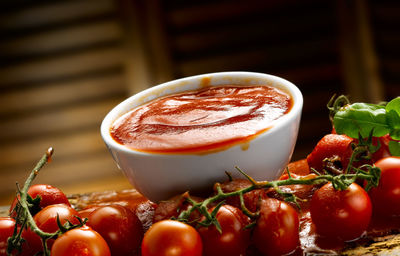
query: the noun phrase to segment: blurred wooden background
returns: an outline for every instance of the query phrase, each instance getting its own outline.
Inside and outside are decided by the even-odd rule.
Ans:
[[[333,94],[347,94],[354,100],[376,102],[400,95],[400,33],[400,2],[355,0],[322,1],[314,0],[297,1],[291,0],[250,1],[232,0],[7,0],[0,3],[0,204],[6,204],[15,191],[15,181],[22,183],[35,163],[50,145],[56,149],[52,163],[46,167],[36,182],[54,184],[69,193],[129,187],[109,155],[100,137],[99,128],[102,119],[113,106],[134,93],[154,85],[176,78],[210,72],[243,70],[268,73],[284,77],[297,85],[303,93],[305,102],[299,138],[293,159],[304,158],[320,138],[331,130],[325,105]]]

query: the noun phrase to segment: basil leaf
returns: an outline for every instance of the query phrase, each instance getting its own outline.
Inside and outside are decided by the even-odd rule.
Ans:
[[[390,137],[396,140],[400,140],[400,115],[393,109],[387,112],[387,122],[390,128]]]
[[[394,99],[389,102],[386,106],[386,111],[388,112],[392,110],[396,111],[399,116],[400,114],[400,97],[398,97]]]
[[[397,97],[389,102],[386,106],[387,118],[387,122],[391,130],[390,132],[390,136],[394,139],[396,140],[400,140],[400,97]]]
[[[384,106],[362,103],[354,103],[354,104],[343,106],[335,115],[333,121],[335,129],[339,134],[345,134],[350,137],[354,138],[358,138],[358,134],[361,133],[361,136],[365,138],[369,136],[372,129],[373,131],[373,136],[379,137],[384,135],[390,132],[390,128],[387,123],[386,118],[386,111]]]
[[[389,145],[388,143],[390,154],[391,152],[391,155],[395,156],[399,156],[400,158],[400,142],[396,141],[389,141]]]

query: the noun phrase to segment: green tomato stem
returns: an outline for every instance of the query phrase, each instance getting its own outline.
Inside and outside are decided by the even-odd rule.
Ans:
[[[8,240],[7,254],[12,255],[13,250],[17,249],[20,252],[23,241],[21,235],[23,230],[28,227],[42,239],[43,248],[43,252],[45,256],[49,256],[50,252],[47,246],[47,240],[54,237],[58,236],[61,232],[61,230],[57,230],[56,232],[52,233],[45,232],[40,229],[36,224],[30,211],[30,207],[32,206],[28,201],[28,191],[32,183],[39,173],[45,164],[49,162],[54,151],[53,148],[49,148],[45,154],[44,154],[30,173],[22,189],[18,191],[17,196],[19,195],[19,199],[18,201],[19,205],[17,213],[16,219],[21,223],[20,232],[14,232],[13,236]]]
[[[279,188],[280,186],[295,185],[318,185],[330,182],[334,185],[335,189],[344,190],[357,179],[364,179],[370,181],[372,181],[377,178],[374,174],[370,174],[360,169],[356,169],[357,172],[353,174],[342,174],[337,176],[333,176],[328,174],[324,175],[320,175],[314,178],[294,178],[289,174],[289,178],[285,180],[265,181],[256,181],[250,177],[251,185],[245,188],[236,191],[224,193],[219,183],[215,183],[216,195],[208,198],[201,202],[196,202],[188,197],[186,201],[193,205],[189,210],[183,211],[179,214],[178,220],[187,222],[187,219],[193,211],[197,209],[206,219],[200,223],[204,226],[210,225],[216,222],[215,214],[212,214],[207,210],[209,205],[216,202],[220,202],[230,197],[239,196],[241,206],[243,213],[251,218],[257,218],[258,212],[254,213],[250,212],[245,206],[243,196],[244,194],[256,189]],[[293,202],[297,204],[296,198],[297,197],[289,197],[294,200]],[[246,177],[249,177],[247,174]]]

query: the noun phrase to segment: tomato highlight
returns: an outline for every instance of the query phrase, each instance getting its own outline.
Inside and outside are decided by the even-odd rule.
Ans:
[[[88,256],[110,256],[111,254],[108,246],[105,240],[94,230],[87,226],[81,226],[83,227],[73,229],[68,231],[56,239],[51,250],[51,256],[81,256],[83,255]]]
[[[192,226],[175,220],[164,220],[159,222],[154,223],[145,234],[142,242],[142,246],[141,250],[142,256],[202,256],[203,247],[201,238],[199,234]]]

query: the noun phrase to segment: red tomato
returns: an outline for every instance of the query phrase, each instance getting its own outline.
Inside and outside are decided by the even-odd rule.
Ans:
[[[93,211],[89,216],[89,220],[86,224],[99,233],[106,241],[110,248],[111,254],[114,256],[122,255],[120,256],[131,255],[137,251],[141,243],[143,235],[143,231],[142,224],[136,215],[129,209],[120,205],[112,205],[100,207]]]
[[[253,240],[258,250],[266,255],[280,255],[287,254],[295,250],[299,244],[299,219],[298,214],[294,208],[285,202],[272,198],[268,198],[261,201],[260,210],[260,215],[257,221],[253,234]]]
[[[86,218],[88,219],[91,213],[100,207],[101,206],[90,206],[87,208],[83,209],[79,211],[79,213],[82,218],[82,219]]]
[[[41,209],[42,209],[49,205],[58,204],[65,204],[69,206],[70,206],[70,204],[65,194],[59,189],[50,185],[40,184],[39,184],[31,186],[28,190],[28,194],[34,199],[38,196],[41,200],[40,201],[39,208],[31,214],[34,214]],[[16,207],[18,201],[16,197],[10,207],[11,217],[15,217],[16,216],[16,212],[11,211]]]
[[[214,225],[199,228],[199,232],[202,239],[203,244],[204,256],[210,256],[228,255],[232,256],[244,254],[249,244],[250,238],[250,234],[249,230],[244,228],[249,224],[249,218],[242,213],[238,208],[228,205],[224,205],[217,211],[216,218],[220,224],[222,232],[221,234]]]
[[[198,232],[190,225],[174,220],[164,220],[159,222],[154,223],[145,234],[142,243],[142,256],[202,256],[202,241]]]
[[[400,157],[389,157],[381,159],[374,164],[381,169],[381,176],[380,181],[378,187],[370,189],[369,193],[373,207],[373,213],[383,217],[400,216]]]
[[[14,219],[10,217],[0,217],[0,256],[5,256],[7,255],[6,250],[7,252],[8,242],[8,238],[12,236],[14,231],[15,225],[16,223]],[[31,256],[35,254],[28,248],[26,243],[22,243],[22,250],[20,254],[17,249],[13,250],[11,254],[11,255],[26,256]],[[19,232],[19,227],[18,230]]]
[[[56,239],[52,247],[51,252],[51,256],[83,256],[81,255],[90,256],[110,256],[111,254],[108,246],[105,240],[94,230],[87,226],[82,227],[73,229],[68,231]]]
[[[8,238],[12,236],[14,231],[14,228],[16,223],[14,219],[9,217],[0,217],[0,256],[5,256],[7,255],[6,251],[7,251],[8,242]]]
[[[310,174],[310,168],[308,164],[307,159],[304,159],[289,163],[287,167],[290,173],[299,175],[304,176]],[[286,171],[285,172],[286,174]]]
[[[331,183],[326,184],[315,192],[311,200],[310,208],[312,221],[315,224],[317,233],[326,237],[338,238],[346,241],[353,240],[361,236],[366,230],[371,220],[372,208],[370,199],[365,190],[355,183],[351,184],[346,190],[339,191],[334,189]]]
[[[354,140],[346,135],[328,134],[323,137],[317,144],[311,153],[307,157],[307,161],[310,168],[313,168],[320,172],[324,169],[324,159],[330,159],[334,164],[337,169],[343,170],[347,167],[352,153],[351,144]]]
[[[64,204],[57,204],[53,205],[50,205],[46,207],[39,212],[34,216],[34,220],[39,229],[45,232],[51,233],[56,232],[59,228],[57,224],[57,216],[58,214],[61,224],[65,224],[68,220],[73,224],[79,224],[79,220],[75,216],[80,217],[79,213],[71,207]],[[26,241],[28,248],[35,253],[42,251],[42,241],[38,235],[28,228],[22,232],[22,236]],[[49,249],[52,245],[55,239],[49,239],[47,243]]]

